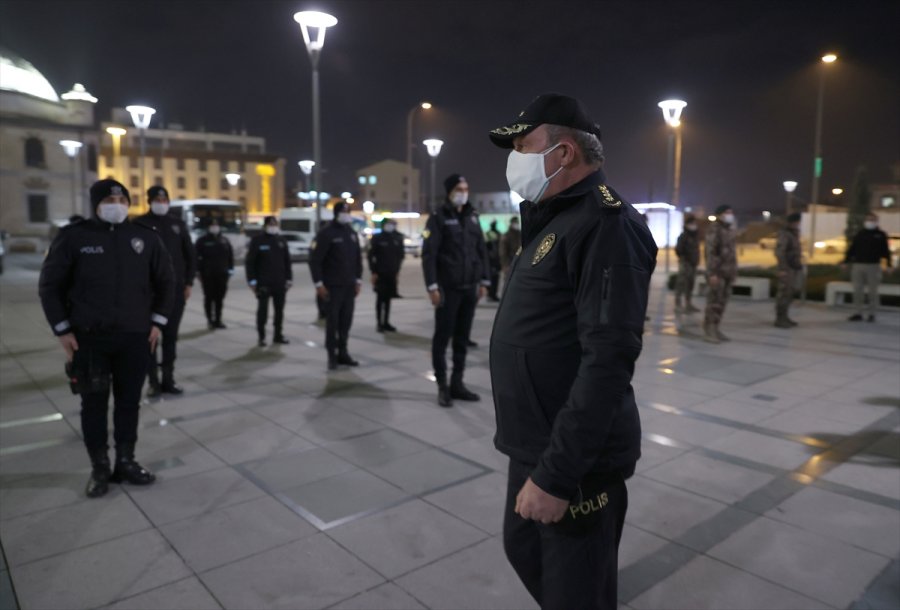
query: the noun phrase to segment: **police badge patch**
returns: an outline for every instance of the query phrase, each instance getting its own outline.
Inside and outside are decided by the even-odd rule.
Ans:
[[[139,238],[133,238],[130,243],[133,249],[137,254],[141,254],[144,248],[144,241]]]
[[[180,225],[176,224],[172,224],[171,227],[173,231],[176,235],[180,235],[180,231],[181,231]]]
[[[532,261],[532,266],[536,265],[544,259],[554,246],[556,239],[555,233],[550,233],[543,238],[535,252]]]

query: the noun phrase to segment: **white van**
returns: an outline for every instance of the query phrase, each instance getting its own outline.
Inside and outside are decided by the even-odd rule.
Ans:
[[[310,246],[318,231],[316,224],[316,209],[305,207],[303,208],[284,208],[278,214],[280,229],[281,234],[287,242],[291,256],[291,261],[308,261]],[[333,220],[333,213],[331,209],[321,208],[321,218],[324,223]]]
[[[228,238],[232,246],[235,259],[242,260],[246,252],[247,244],[247,239],[243,232],[244,220],[241,206],[236,202],[228,200],[208,199],[195,199],[191,200],[174,200],[170,202],[170,213],[179,217],[185,222],[191,234],[192,242],[205,233],[212,219],[216,219],[221,227],[221,234]]]

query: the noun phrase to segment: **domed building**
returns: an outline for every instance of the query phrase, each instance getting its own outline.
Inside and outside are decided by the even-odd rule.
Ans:
[[[60,96],[49,81],[28,61],[7,49],[0,47],[0,229],[8,232],[15,237],[47,237],[53,223],[64,221],[73,214],[90,215],[87,187],[97,179],[97,156],[99,137],[94,115],[95,98],[80,84],[75,84],[72,90]],[[70,141],[65,147],[60,141]]]

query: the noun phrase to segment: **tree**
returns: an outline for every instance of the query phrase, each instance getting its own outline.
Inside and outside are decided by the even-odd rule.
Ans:
[[[855,236],[863,227],[864,220],[869,211],[869,206],[871,195],[869,187],[867,171],[865,166],[859,166],[856,172],[852,189],[850,202],[848,208],[845,236],[848,244],[852,241]]]

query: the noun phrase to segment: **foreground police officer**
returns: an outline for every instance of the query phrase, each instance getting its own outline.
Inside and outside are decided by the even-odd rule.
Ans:
[[[432,362],[438,388],[438,405],[451,408],[454,399],[477,402],[481,397],[464,386],[463,379],[469,337],[477,303],[483,297],[490,282],[486,246],[477,213],[468,201],[469,187],[465,178],[459,174],[452,174],[444,180],[446,198],[443,206],[429,217],[423,236],[422,263],[426,287],[435,310],[435,327],[432,343]],[[447,381],[446,348],[452,337],[453,367],[449,387]]]
[[[141,216],[134,222],[156,230],[163,242],[172,260],[175,282],[175,302],[167,324],[162,328],[162,380],[160,384],[156,351],[152,353],[148,375],[149,388],[148,396],[152,397],[159,396],[161,392],[173,394],[182,394],[183,390],[174,382],[174,364],[176,359],[178,333],[186,302],[190,298],[196,269],[193,245],[185,222],[180,218],[169,214],[170,205],[168,193],[164,187],[156,185],[147,190],[147,194],[150,210],[147,214]]]
[[[289,344],[283,333],[283,315],[287,292],[292,285],[293,277],[289,249],[285,240],[279,233],[278,219],[273,216],[267,216],[264,220],[264,231],[251,239],[245,259],[246,278],[249,286],[258,300],[256,321],[258,334],[258,347],[265,347],[266,327],[268,312],[268,303],[271,297],[274,310],[274,331],[273,344]]]
[[[221,234],[221,227],[216,219],[212,219],[208,227],[206,234],[198,238],[195,244],[195,249],[197,257],[197,266],[204,294],[204,308],[209,330],[225,329],[226,325],[222,321],[223,302],[227,291],[228,281],[234,270],[234,263],[233,250],[229,240]]]
[[[386,217],[382,222],[382,231],[372,237],[367,257],[371,275],[371,279],[376,295],[377,332],[395,332],[397,329],[389,323],[391,301],[397,293],[397,279],[405,254],[403,234],[397,231],[397,224],[395,220]]]
[[[490,366],[497,421],[496,447],[511,458],[503,541],[507,556],[530,593],[543,608],[600,608],[616,610],[617,549],[627,506],[625,480],[633,474],[640,451],[640,423],[631,382],[635,362],[640,353],[650,280],[658,250],[642,216],[605,183],[600,130],[577,99],[557,94],[544,94],[535,99],[514,122],[490,132],[494,144],[511,149],[507,165],[508,186],[522,197],[522,251],[516,258],[495,319],[490,348]]]
[[[312,245],[309,265],[317,297],[325,300],[326,316],[325,346],[328,354],[328,368],[333,371],[338,364],[352,366],[360,364],[348,353],[348,338],[354,312],[355,298],[359,295],[362,281],[362,263],[361,250],[356,232],[351,228],[351,217],[347,205],[343,201],[335,204],[333,208],[334,220],[318,232]]]
[[[46,318],[65,351],[72,390],[81,394],[81,422],[84,441],[92,464],[92,472],[85,492],[90,498],[107,494],[109,481],[144,485],[152,483],[156,477],[135,461],[140,395],[149,362],[149,353],[156,345],[173,305],[174,277],[170,258],[156,231],[126,220],[130,198],[126,187],[113,180],[102,180],[91,185],[90,196],[95,215],[92,219],[73,223],[61,229],[51,245],[41,271],[39,283],[40,299]],[[114,398],[114,435],[116,454],[115,467],[112,471],[108,455],[107,414],[111,381]]]

